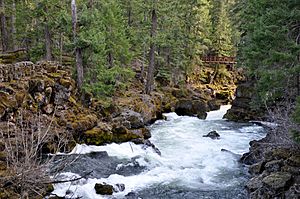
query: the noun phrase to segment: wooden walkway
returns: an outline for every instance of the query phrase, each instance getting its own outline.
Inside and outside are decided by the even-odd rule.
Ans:
[[[236,58],[234,57],[228,57],[222,56],[224,57],[212,56],[205,56],[207,57],[202,57],[201,59],[203,63],[212,64],[220,64],[233,65],[237,64]]]

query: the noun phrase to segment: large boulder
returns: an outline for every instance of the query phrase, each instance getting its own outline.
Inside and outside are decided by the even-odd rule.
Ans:
[[[72,130],[76,132],[83,132],[91,129],[95,127],[97,124],[98,119],[96,115],[95,114],[91,114],[89,115],[80,115],[76,118],[74,122],[68,125],[68,127]]]
[[[288,186],[292,179],[292,175],[290,173],[284,172],[274,172],[276,173],[272,173],[264,178],[263,178],[262,182],[269,188],[273,190],[280,191],[284,190],[286,187],[287,186]]]
[[[125,110],[121,112],[121,113],[118,117],[114,118],[113,119],[113,123],[118,124],[116,125],[121,125],[125,126],[130,129],[136,129],[140,128],[144,126],[144,122],[143,118],[141,114],[131,110]]]
[[[194,100],[184,99],[178,101],[175,107],[175,111],[178,115],[195,116],[196,116],[202,119],[205,119],[209,110],[209,108],[206,102],[202,100]]]
[[[138,138],[144,139],[145,128],[137,129],[135,129],[129,130],[124,127],[118,127],[115,131],[113,127],[113,137],[112,141],[118,143],[120,143],[130,141],[136,139],[140,139]],[[118,130],[120,131],[117,131]]]
[[[274,161],[267,162],[265,165],[265,170],[269,172],[276,172],[280,171],[282,166],[283,166],[283,160],[272,160]]]
[[[111,143],[113,138],[113,134],[111,131],[111,127],[108,125],[104,123],[99,123],[98,126],[92,129],[85,132],[84,133],[84,139],[86,144],[95,145],[101,145],[107,143]]]
[[[208,104],[210,111],[219,110],[221,106],[221,105],[220,101],[213,99],[215,100],[210,100],[208,103]]]
[[[97,194],[104,195],[112,195],[113,193],[114,187],[111,185],[106,184],[96,183],[94,187],[95,190]]]
[[[231,109],[227,111],[227,112],[224,117],[225,118],[234,121],[240,122],[252,120],[261,120],[264,118],[265,112],[264,107],[255,108],[251,106],[251,103],[256,99],[254,99],[256,94],[254,92],[255,82],[250,80],[248,81],[240,82],[238,85],[235,95],[236,98],[233,100]]]

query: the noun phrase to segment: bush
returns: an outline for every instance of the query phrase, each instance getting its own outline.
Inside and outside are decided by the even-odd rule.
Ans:
[[[54,154],[64,149],[68,141],[67,132],[61,132],[61,129],[57,129],[53,123],[53,118],[45,118],[42,114],[34,115],[26,111],[19,113],[19,114],[15,121],[8,121],[5,128],[0,128],[0,139],[4,144],[4,149],[7,175],[3,179],[5,184],[9,184],[9,188],[13,190],[22,197],[27,197],[32,198],[36,196],[44,196],[47,191],[51,191],[50,187],[53,180],[50,176],[50,171],[49,169],[54,161],[55,155],[47,155],[42,152],[47,148],[46,152],[50,150]],[[65,160],[60,162],[62,168],[66,164]]]

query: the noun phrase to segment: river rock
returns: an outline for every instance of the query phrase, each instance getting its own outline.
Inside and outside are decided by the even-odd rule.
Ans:
[[[39,92],[43,92],[45,88],[45,81],[41,79],[37,78],[35,79],[30,79],[29,82],[29,93],[34,94],[32,93]]]
[[[206,102],[202,100],[191,100],[186,99],[182,100],[179,100],[176,105],[175,107],[175,111],[178,115],[195,116],[195,115],[200,118],[203,119],[207,118],[206,117],[206,112],[209,111],[209,108]]]
[[[134,192],[129,192],[126,196],[125,194],[125,198],[128,199],[139,199],[138,195]]]
[[[216,100],[210,100],[208,103],[208,104],[210,111],[219,110],[221,106],[221,103]]]
[[[203,135],[203,137],[208,137],[215,140],[216,139],[220,139],[220,135],[216,132],[218,131],[213,131],[209,132],[207,135]]]
[[[121,192],[125,190],[125,185],[123,184],[115,184],[114,188],[114,192]]]
[[[300,193],[300,185],[298,184],[299,185],[295,185],[291,187],[290,188],[285,194],[285,198],[288,199],[299,199]]]
[[[286,163],[291,166],[300,167],[300,154],[295,154],[297,155],[292,155],[291,157],[286,160]]]
[[[140,128],[144,126],[144,122],[141,114],[131,110],[127,110],[121,113],[121,117],[122,117],[126,118],[124,119],[130,122],[131,128],[138,129],[136,128]]]
[[[262,162],[259,162],[255,164],[251,165],[250,165],[249,169],[249,173],[252,174],[260,174],[262,172],[264,164],[263,160]]]
[[[95,145],[101,145],[107,143],[111,143],[113,138],[113,134],[111,131],[111,127],[104,123],[99,123],[97,127],[94,128],[84,132],[84,139],[86,144]]]
[[[261,161],[262,161],[263,157],[262,159],[262,151],[259,149],[253,149],[251,150],[250,151],[250,152],[243,154],[243,155],[240,160],[243,164],[250,165],[255,164]]]
[[[91,129],[95,127],[97,124],[98,119],[96,115],[95,114],[91,114],[89,115],[78,115],[76,119],[73,123],[69,124],[68,125],[69,128],[76,132],[83,132]]]
[[[264,107],[254,108],[249,105],[254,101],[255,95],[254,91],[255,85],[255,81],[253,80],[249,80],[247,81],[243,81],[239,82],[235,95],[236,98],[233,100],[231,109],[227,111],[227,112],[224,117],[225,118],[234,121],[242,122],[244,121],[257,120],[261,120],[264,118],[265,112]]]
[[[143,118],[141,114],[131,110],[123,110],[120,115],[112,119],[113,123],[117,125],[118,126],[123,126],[129,129],[136,129],[140,128],[144,126],[144,122]]]
[[[286,165],[282,167],[281,170],[281,171],[290,173],[296,176],[296,175],[300,175],[300,171],[299,167],[295,167],[287,165]]]
[[[283,161],[281,160],[272,160],[274,161],[267,162],[265,165],[265,170],[269,172],[276,172],[280,171],[280,170],[283,165]]]
[[[284,189],[287,185],[291,182],[292,178],[291,174],[286,172],[274,172],[276,173],[272,173],[264,178],[263,178],[262,182],[270,188],[274,190]]]
[[[104,195],[111,195],[113,194],[113,190],[114,190],[112,185],[97,183],[96,183],[94,188],[97,194]]]
[[[262,175],[258,176],[257,176],[250,179],[246,185],[246,188],[251,192],[252,192],[262,187],[263,185],[262,181],[263,177]]]
[[[161,155],[161,153],[159,149],[152,143],[151,144],[150,139],[149,141],[148,139],[144,141],[143,149],[145,149],[149,147],[151,147],[154,151],[156,153],[159,155]]]

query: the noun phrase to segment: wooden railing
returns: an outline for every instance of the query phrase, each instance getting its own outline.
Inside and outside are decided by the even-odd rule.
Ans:
[[[212,56],[205,56],[207,57],[202,57],[201,59],[204,63],[215,64],[236,64],[237,62],[236,63],[236,58],[234,57],[230,57],[222,56],[224,57]]]

